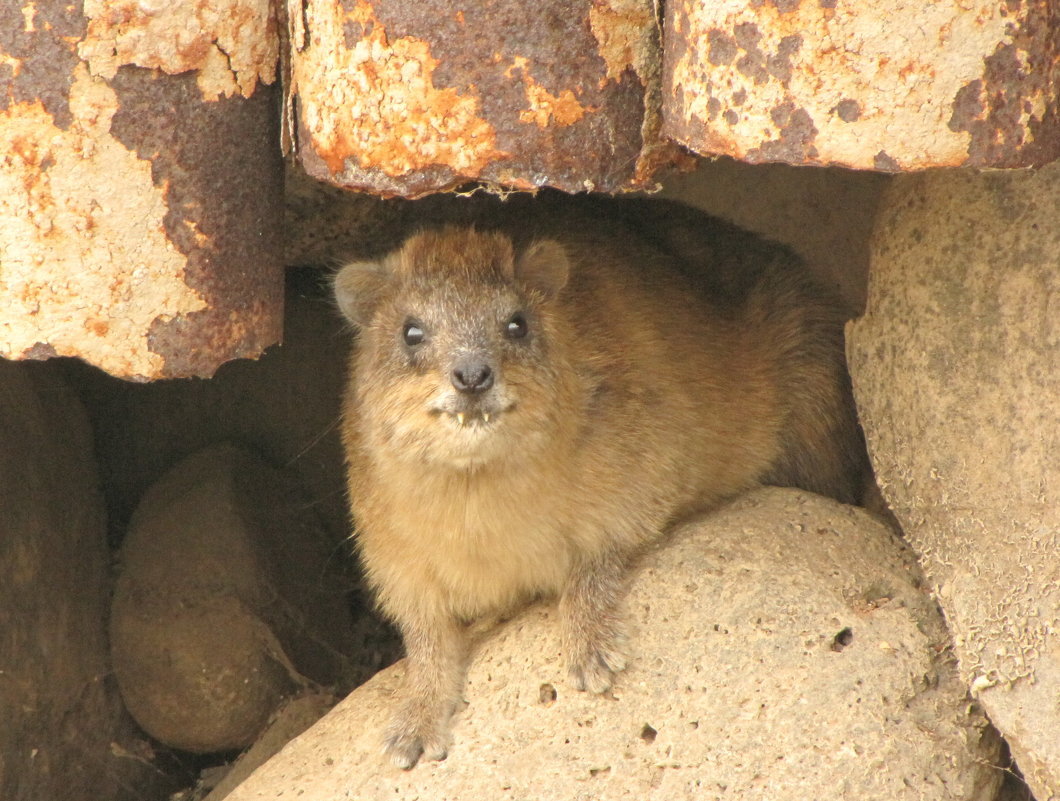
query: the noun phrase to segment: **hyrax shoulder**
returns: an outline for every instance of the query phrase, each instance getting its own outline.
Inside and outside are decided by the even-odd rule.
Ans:
[[[864,477],[865,459],[842,358],[842,311],[809,280],[789,251],[682,207],[663,203],[571,200],[548,212],[525,203],[468,225],[444,226],[418,233],[381,262],[349,264],[335,277],[338,305],[358,329],[343,426],[358,547],[383,607],[401,627],[410,656],[410,700],[390,731],[390,750],[398,764],[411,765],[422,751],[437,755],[455,688],[446,657],[458,622],[497,612],[535,595],[562,595],[565,637],[576,685],[600,691],[622,663],[617,605],[626,558],[677,518],[762,483],[798,486],[852,502]],[[450,676],[441,688],[431,670]]]

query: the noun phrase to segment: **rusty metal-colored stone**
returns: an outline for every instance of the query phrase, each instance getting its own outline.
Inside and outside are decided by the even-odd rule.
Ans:
[[[748,161],[823,164],[888,171],[944,166],[1038,166],[1060,157],[1060,7],[1052,0],[951,0],[929,3],[897,0],[869,4],[848,0],[677,0],[666,5],[663,93],[664,134],[700,153],[726,155]]]
[[[227,0],[221,3],[204,0],[174,3],[163,0],[84,0],[84,14],[87,19],[86,37],[78,44],[78,55],[88,62],[94,75],[112,79],[118,67],[125,64],[158,69],[171,75],[196,70],[196,81],[204,97],[252,95],[258,83],[272,84],[278,56],[278,36],[276,19],[269,0]]]
[[[192,39],[181,38],[189,19],[140,2],[136,15],[123,4],[86,4],[86,10],[54,0],[21,3],[0,0],[0,356],[14,359],[77,355],[117,376],[136,380],[212,373],[219,364],[238,356],[253,356],[278,339],[282,301],[280,239],[282,167],[275,127],[275,91],[257,84],[274,74],[275,48],[228,37],[225,30],[197,31]],[[169,51],[185,60],[145,60],[159,69],[120,66],[141,61],[137,54]],[[250,24],[244,0],[233,0],[233,13],[254,31],[275,34],[275,26]],[[207,43],[225,50],[229,82],[223,81]],[[199,70],[170,76],[160,68],[179,71],[198,65]]]
[[[570,191],[623,189],[650,182],[650,173],[670,152],[658,139],[657,91],[660,62],[657,27],[652,0],[558,0],[449,3],[436,0],[410,3],[405,0],[310,0],[288,4],[292,49],[291,99],[296,105],[298,150],[302,164],[312,176],[340,185],[390,195],[414,197],[478,180],[527,191],[549,185]]]

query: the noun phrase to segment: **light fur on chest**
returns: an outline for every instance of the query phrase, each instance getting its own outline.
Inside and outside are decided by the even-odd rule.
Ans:
[[[534,596],[557,594],[563,586],[577,557],[576,524],[571,515],[572,498],[553,477],[535,481],[533,476],[507,474],[498,470],[467,471],[447,470],[435,471],[393,466],[379,472],[373,503],[359,537],[362,553],[371,576],[374,572],[385,602],[399,606],[421,603],[428,594],[458,617],[471,618],[505,611]]]

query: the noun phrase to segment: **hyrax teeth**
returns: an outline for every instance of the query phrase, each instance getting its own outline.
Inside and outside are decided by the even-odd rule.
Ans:
[[[482,413],[482,418],[484,423],[488,423],[490,418],[490,414],[485,412]]]
[[[456,416],[459,426],[464,426],[465,422],[465,413],[461,412],[457,412]]]

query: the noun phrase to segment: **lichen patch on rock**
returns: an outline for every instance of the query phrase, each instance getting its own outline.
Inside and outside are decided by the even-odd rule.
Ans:
[[[631,69],[646,86],[650,79],[657,79],[658,67],[658,48],[657,31],[658,21],[655,16],[653,5],[643,0],[609,0],[609,2],[593,3],[589,11],[589,25],[598,44],[598,51],[606,64],[608,80],[619,81],[627,70]]]
[[[523,70],[523,77],[529,109],[520,112],[520,120],[544,128],[553,120],[558,127],[569,126],[579,121],[589,110],[580,103],[574,93],[569,89],[564,89],[557,95],[551,93],[543,86],[535,81],[527,70]]]

